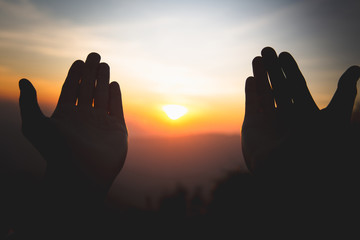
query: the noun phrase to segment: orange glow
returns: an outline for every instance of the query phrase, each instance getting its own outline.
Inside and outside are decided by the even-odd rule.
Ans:
[[[209,105],[200,105],[196,102],[186,105],[188,109],[188,113],[175,121],[169,118],[163,110],[163,105],[155,99],[150,103],[146,104],[145,102],[139,103],[134,103],[131,98],[124,98],[124,113],[129,132],[129,136],[135,137],[140,136],[169,136],[173,137],[191,135],[212,133],[235,134],[239,134],[241,125],[243,118],[243,108],[240,102],[234,106],[222,106],[221,103],[209,103]]]
[[[236,101],[233,99],[222,99],[226,102],[235,101],[232,105],[228,104],[225,106],[215,98],[209,98],[206,104],[193,100],[184,101],[187,109],[188,113],[174,121],[170,119],[163,109],[163,102],[167,101],[163,97],[147,93],[137,93],[126,88],[126,80],[121,80],[125,118],[130,136],[179,136],[210,133],[215,133],[236,134],[240,133],[240,129],[243,116],[243,107],[241,104],[241,98]],[[33,84],[37,91],[37,95],[40,107],[46,116],[50,116],[54,109],[60,93],[62,85],[62,76],[55,76],[51,79],[59,79],[56,81],[50,81],[39,78],[35,76],[26,76]],[[10,73],[0,75],[1,86],[0,91],[0,95],[2,99],[8,99],[18,101],[19,95],[18,81],[25,76]]]

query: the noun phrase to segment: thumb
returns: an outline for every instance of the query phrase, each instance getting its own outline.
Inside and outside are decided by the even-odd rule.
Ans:
[[[338,83],[337,89],[332,99],[326,109],[332,113],[340,120],[345,121],[350,121],[353,108],[357,92],[356,84],[360,76],[360,66],[352,66],[342,75]]]
[[[24,129],[24,126],[32,125],[45,117],[41,111],[38,104],[36,91],[31,82],[26,79],[21,79],[19,82],[20,94],[19,103],[22,122],[23,127]]]

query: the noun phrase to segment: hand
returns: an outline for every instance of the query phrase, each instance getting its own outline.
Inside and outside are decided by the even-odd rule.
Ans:
[[[242,145],[244,157],[249,170],[255,174],[270,176],[295,176],[311,174],[318,175],[322,177],[326,174],[344,173],[352,168],[349,153],[349,144],[351,140],[349,133],[350,120],[356,94],[356,84],[360,74],[360,68],[356,66],[350,67],[340,78],[336,92],[328,106],[320,111],[315,103],[307,87],[305,80],[292,56],[288,53],[284,52],[278,56],[272,48],[267,47],[262,50],[262,56],[253,59],[253,72],[254,76],[247,79],[245,88],[246,98],[245,116],[242,128]]]
[[[72,194],[83,194],[87,197],[92,196],[103,201],[113,181],[123,166],[127,154],[128,136],[123,113],[121,95],[119,85],[115,82],[109,83],[109,66],[105,63],[100,63],[100,56],[96,53],[89,53],[85,63],[80,60],[74,62],[64,83],[56,109],[50,118],[43,115],[38,104],[34,87],[28,80],[22,79],[19,83],[20,91],[20,106],[22,121],[22,132],[47,161],[46,177],[52,188],[63,193],[67,191]]]

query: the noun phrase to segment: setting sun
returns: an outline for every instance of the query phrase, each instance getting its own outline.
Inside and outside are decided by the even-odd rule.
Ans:
[[[167,115],[170,119],[175,120],[181,117],[187,113],[188,111],[188,109],[186,107],[178,105],[165,105],[164,107],[163,105],[163,110]]]

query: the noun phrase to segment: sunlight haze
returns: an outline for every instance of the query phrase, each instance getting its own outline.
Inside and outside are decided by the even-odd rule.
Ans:
[[[189,1],[88,1],[0,0],[0,90],[1,98],[18,101],[18,79],[27,78],[36,86],[40,105],[48,116],[52,113],[68,70],[73,61],[80,59],[84,60],[89,52],[98,52],[111,68],[111,81],[118,81],[122,91],[125,116],[131,136],[152,135],[211,133],[239,134],[244,114],[244,85],[246,78],[252,74],[251,61],[266,46],[272,46],[277,52],[288,51],[296,58],[315,100],[320,107],[325,107],[336,89],[337,81],[346,68],[360,63],[359,33],[355,33],[354,24],[359,22],[360,1],[342,1],[343,6],[339,7],[336,1],[319,0],[315,1],[235,1],[231,0]],[[163,118],[161,106],[173,102],[188,107],[190,113],[180,119],[176,124]]]

